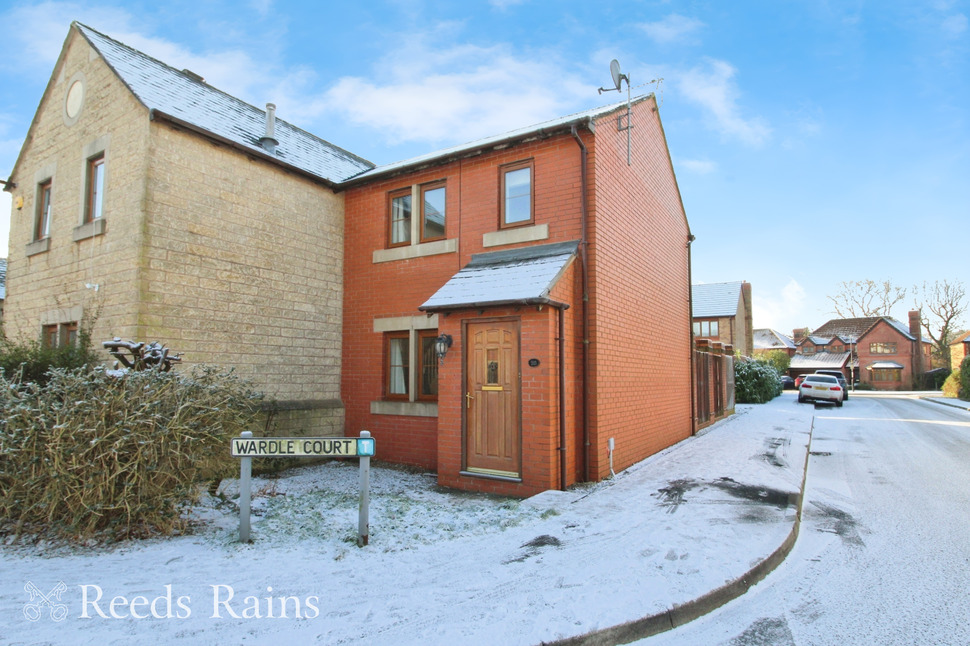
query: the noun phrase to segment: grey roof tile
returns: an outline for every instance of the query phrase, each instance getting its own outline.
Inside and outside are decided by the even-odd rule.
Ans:
[[[175,118],[217,136],[332,183],[338,183],[373,167],[372,163],[277,118],[274,136],[279,143],[274,154],[267,153],[258,142],[265,132],[266,113],[189,75],[79,23],[73,23],[138,99],[147,108]]]
[[[692,298],[693,318],[699,318],[729,316],[736,316],[741,298],[742,282],[726,282],[724,283],[714,283],[696,284],[692,286]]]

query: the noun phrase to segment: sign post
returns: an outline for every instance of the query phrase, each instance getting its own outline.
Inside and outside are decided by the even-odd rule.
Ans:
[[[359,484],[360,488],[359,507],[358,538],[358,546],[361,547],[368,545],[369,535],[369,476],[370,454],[361,455],[359,462],[360,464],[360,473]],[[365,430],[361,432],[361,438],[365,439],[370,438],[370,432]]]
[[[251,481],[252,457],[243,457],[240,461],[240,496],[239,500],[240,518],[239,532],[240,542],[246,543],[250,542],[251,499]],[[243,439],[251,438],[253,433],[249,431],[245,431],[241,434]]]
[[[252,457],[303,457],[360,458],[360,484],[358,538],[358,546],[368,545],[369,521],[369,481],[370,459],[376,452],[376,443],[369,431],[363,430],[359,438],[335,437],[308,437],[254,438],[251,432],[245,430],[240,437],[231,439],[231,456],[240,458],[240,490],[239,505],[240,515],[239,534],[240,542],[250,542],[251,488]]]

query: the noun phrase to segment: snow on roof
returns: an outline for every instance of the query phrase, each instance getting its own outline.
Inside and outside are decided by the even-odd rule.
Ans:
[[[575,254],[578,247],[577,240],[473,255],[469,263],[450,279],[418,309],[425,311],[434,311],[516,303],[533,303],[550,302],[549,293]]]
[[[692,285],[692,298],[693,318],[699,318],[725,316],[735,316],[738,310],[743,282],[727,282],[723,283],[711,283]]]
[[[401,171],[408,168],[430,164],[443,159],[471,154],[479,150],[496,146],[514,140],[533,137],[552,132],[563,130],[574,124],[591,121],[625,107],[628,102],[624,101],[557,118],[552,120],[528,126],[441,150],[385,165],[376,167],[353,178],[355,180],[368,180],[378,176]],[[651,93],[633,98],[631,103],[636,104],[653,96]]]
[[[901,364],[893,361],[884,361],[875,362],[866,367],[868,370],[877,369],[902,369],[905,367]]]
[[[277,118],[275,124],[275,139],[279,142],[274,154],[268,153],[259,143],[266,130],[266,112],[212,87],[197,77],[172,67],[75,21],[74,25],[143,105],[149,109],[177,119],[204,131],[332,183],[338,183],[375,166],[369,162]]]
[[[796,347],[791,338],[772,329],[755,329],[753,332],[753,345],[754,349],[764,350],[773,349],[792,349]]]
[[[846,365],[850,355],[849,352],[836,353],[822,352],[811,355],[806,355],[796,354],[791,358],[790,369],[797,370],[803,370],[833,368],[839,369]]]

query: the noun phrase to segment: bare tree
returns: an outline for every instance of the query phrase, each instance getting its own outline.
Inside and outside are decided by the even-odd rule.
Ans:
[[[934,353],[946,368],[950,366],[950,345],[959,329],[962,317],[967,310],[966,290],[962,282],[958,280],[951,282],[945,279],[941,281],[935,281],[931,284],[927,282],[913,287],[913,293],[916,300],[915,307],[921,311],[921,325],[935,346]],[[934,335],[934,329],[939,331]]]
[[[841,283],[841,291],[836,295],[827,297],[834,303],[834,313],[841,318],[853,318],[879,316],[890,316],[892,308],[906,297],[906,289],[893,285],[890,280],[879,282],[868,280],[859,281],[845,281]]]

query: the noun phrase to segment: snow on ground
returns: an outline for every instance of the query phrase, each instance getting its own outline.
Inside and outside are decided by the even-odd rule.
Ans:
[[[254,477],[252,544],[238,544],[237,480],[224,480],[216,497],[207,497],[190,511],[196,528],[192,535],[85,548],[14,542],[0,548],[0,644],[119,644],[139,640],[199,644],[230,643],[533,644],[601,629],[654,614],[695,598],[741,576],[778,547],[791,530],[795,512],[786,497],[800,488],[813,411],[787,394],[764,406],[739,406],[737,415],[600,483],[544,493],[525,501],[438,489],[433,475],[380,466],[371,471],[370,545],[356,547],[359,471],[356,462],[335,462],[290,470],[277,477]],[[66,606],[67,617],[57,622],[45,600]],[[57,600],[50,592],[62,581],[66,587]],[[35,586],[34,599],[24,589]]]

